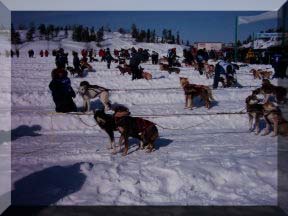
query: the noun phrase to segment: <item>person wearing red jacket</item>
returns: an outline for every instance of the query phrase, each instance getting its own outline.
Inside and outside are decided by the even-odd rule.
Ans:
[[[45,57],[48,57],[49,55],[49,54],[48,50],[45,50]]]
[[[106,53],[105,50],[101,49],[99,51],[99,57],[101,57],[101,62],[105,61],[105,57]]]
[[[83,49],[81,52],[81,55],[84,57],[82,58],[86,58],[88,54],[86,49]]]
[[[114,50],[114,54],[118,59],[119,55],[119,50],[115,49]]]

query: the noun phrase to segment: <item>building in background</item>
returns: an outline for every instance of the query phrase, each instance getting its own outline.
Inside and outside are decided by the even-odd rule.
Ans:
[[[204,49],[204,47],[207,51],[211,50],[220,51],[222,49],[223,45],[223,43],[219,42],[195,42],[194,44],[194,48],[195,46],[198,50],[200,49]]]

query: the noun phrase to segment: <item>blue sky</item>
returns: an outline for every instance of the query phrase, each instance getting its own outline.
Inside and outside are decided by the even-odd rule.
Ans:
[[[175,33],[179,30],[180,35],[184,41],[188,40],[192,42],[201,41],[201,42],[208,41],[234,42],[235,16],[246,16],[259,14],[264,12],[255,12],[251,11],[247,12],[229,12],[225,11],[221,12],[206,12],[202,11],[178,12],[145,12],[141,11],[137,12],[129,12],[119,11],[107,12],[103,11],[91,12],[66,12],[12,12],[12,22],[16,27],[20,24],[30,25],[28,24],[32,22],[36,24],[42,23],[46,24],[63,25],[67,25],[80,24],[86,26],[94,26],[97,28],[101,26],[108,26],[113,30],[117,30],[120,26],[126,29],[130,29],[132,22],[136,24],[139,29],[155,29],[159,36],[164,28],[171,29]],[[269,20],[239,26],[239,39],[242,40],[247,38],[249,34],[270,28],[277,28],[277,19],[274,20]]]

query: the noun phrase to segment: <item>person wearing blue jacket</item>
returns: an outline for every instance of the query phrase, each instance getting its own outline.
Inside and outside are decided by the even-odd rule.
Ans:
[[[53,92],[52,93],[53,100],[56,106],[56,112],[64,112],[62,113],[71,112],[77,112],[77,108],[72,98],[76,98],[76,94],[71,86],[71,82],[67,75],[67,71],[65,69],[61,68],[57,68],[52,71],[52,80],[49,85],[49,89]]]
[[[213,89],[217,89],[218,88],[218,84],[220,79],[220,76],[223,75],[227,77],[229,75],[233,76],[235,72],[234,69],[233,65],[227,61],[223,60],[221,60],[216,64],[215,71],[213,86]]]

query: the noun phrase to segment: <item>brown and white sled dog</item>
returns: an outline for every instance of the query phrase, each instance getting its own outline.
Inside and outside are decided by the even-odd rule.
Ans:
[[[125,146],[124,149],[123,156],[127,155],[128,151],[128,138],[131,137],[138,139],[140,142],[139,148],[143,149],[146,148],[148,153],[152,152],[155,148],[154,143],[159,136],[158,130],[155,124],[154,123],[144,119],[136,117],[126,116],[119,119],[115,119],[118,130],[123,138]],[[120,149],[121,149],[122,140],[119,141]]]
[[[78,93],[82,96],[83,100],[83,105],[84,111],[90,112],[90,100],[94,98],[99,97],[101,101],[105,108],[105,110],[109,110],[111,106],[110,102],[109,101],[109,90],[103,87],[95,85],[90,85],[89,82],[85,81],[82,81],[78,90]]]
[[[264,115],[264,111],[263,104],[259,104],[260,100],[258,99],[256,95],[252,94],[253,95],[248,96],[245,101],[246,103],[246,109],[248,114],[249,120],[249,131],[252,132],[253,132],[254,128],[256,129],[255,134],[258,135],[260,131],[260,117],[261,119]],[[254,126],[253,124],[254,121]]]
[[[205,105],[207,109],[210,109],[211,105],[211,100],[215,100],[214,99],[212,95],[212,91],[208,86],[192,84],[189,83],[188,78],[186,78],[180,77],[180,83],[184,91],[185,97],[185,108],[193,109],[193,101],[194,97],[198,96],[203,100],[205,101]]]
[[[285,88],[281,86],[275,86],[272,84],[271,84],[269,80],[265,79],[263,79],[262,85],[261,87],[254,90],[253,93],[254,94],[256,95],[261,94],[264,96],[264,102],[265,104],[268,100],[270,96],[274,96],[276,99],[277,103],[285,103],[287,99],[286,94],[287,96],[287,92],[286,88]]]
[[[267,135],[271,132],[270,131],[271,126],[273,129],[273,135],[271,136],[276,136],[279,134],[284,136],[288,136],[288,122],[284,118],[282,115],[281,110],[273,103],[269,101],[263,105],[264,111],[264,117],[266,124],[265,133],[262,135]]]
[[[142,72],[142,77],[147,80],[152,80],[152,76],[151,73],[150,73],[146,71],[147,72],[143,71]]]
[[[180,72],[180,69],[175,67],[169,67],[169,65],[167,65],[169,64],[159,63],[160,69],[162,71],[168,71],[170,75],[173,71],[174,72],[177,74],[181,73]]]
[[[260,78],[265,79],[270,79],[272,75],[272,72],[270,71],[264,71],[260,69],[256,70],[257,69],[251,69],[250,72],[251,73],[253,74],[254,79],[262,79]]]

